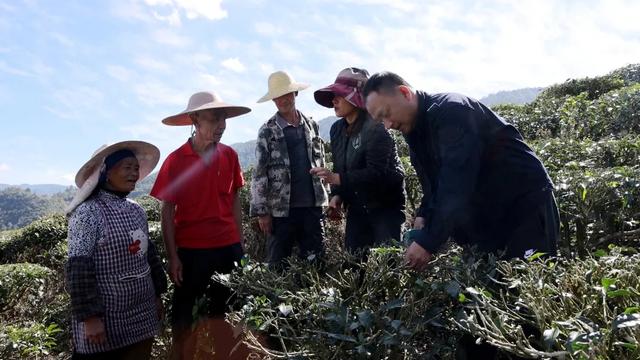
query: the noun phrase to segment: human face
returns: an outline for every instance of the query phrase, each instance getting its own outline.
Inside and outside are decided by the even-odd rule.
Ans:
[[[352,104],[347,101],[344,97],[335,95],[332,102],[336,116],[346,118],[355,113],[353,112],[357,112],[357,108]]]
[[[366,99],[366,106],[367,110],[376,121],[383,122],[387,129],[393,129],[401,131],[405,135],[412,131],[415,121],[415,117],[417,110],[417,103],[415,103],[415,96],[409,87],[399,86],[396,90],[391,93],[381,92],[373,92],[368,95]]]
[[[295,93],[292,92],[273,99],[273,103],[274,102],[278,110],[282,114],[289,114],[295,111]]]
[[[226,128],[226,114],[218,111],[218,112],[211,110],[205,110],[203,111],[199,111],[196,120],[194,123],[196,130],[196,136],[200,142],[205,144],[218,143],[220,140]]]
[[[133,157],[127,157],[117,162],[107,173],[107,188],[114,191],[123,192],[130,192],[134,190],[139,177],[139,164],[137,158]]]

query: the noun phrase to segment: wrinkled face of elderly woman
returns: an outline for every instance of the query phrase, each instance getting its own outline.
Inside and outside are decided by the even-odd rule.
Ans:
[[[130,192],[134,190],[139,177],[139,164],[136,157],[126,157],[116,163],[107,173],[107,187],[111,190],[121,192]]]

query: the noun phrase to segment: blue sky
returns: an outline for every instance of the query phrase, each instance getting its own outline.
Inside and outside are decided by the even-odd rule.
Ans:
[[[571,77],[597,76],[627,64],[640,62],[640,1],[545,1],[533,1],[305,0],[110,0],[0,0],[0,183],[48,183],[71,184],[77,170],[101,144],[136,138],[157,144],[163,157],[187,140],[189,128],[162,126],[160,119],[183,110],[191,93],[202,90],[215,90],[228,102],[252,107],[251,114],[228,121],[223,141],[229,144],[255,138],[259,126],[276,110],[272,103],[256,104],[256,100],[266,92],[267,77],[272,71],[285,69],[299,81],[311,84],[311,88],[300,93],[297,108],[319,120],[333,113],[313,102],[313,90],[331,83],[340,69],[349,66],[365,67],[371,72],[390,70],[400,73],[415,87],[431,92],[456,91],[478,98],[497,91],[556,83]]]

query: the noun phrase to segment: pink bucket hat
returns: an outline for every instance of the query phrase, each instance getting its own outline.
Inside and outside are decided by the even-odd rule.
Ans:
[[[352,67],[341,70],[334,83],[314,92],[314,97],[317,103],[325,107],[333,108],[332,100],[337,95],[345,98],[350,103],[359,108],[364,109],[365,107],[364,101],[362,95],[362,90],[369,76],[368,70]]]

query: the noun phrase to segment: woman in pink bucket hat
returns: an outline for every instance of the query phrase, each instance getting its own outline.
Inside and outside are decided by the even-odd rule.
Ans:
[[[401,226],[405,219],[404,171],[398,156],[395,143],[391,135],[382,124],[376,123],[366,111],[361,91],[368,78],[368,72],[362,69],[352,67],[341,70],[334,83],[316,91],[314,95],[316,102],[325,107],[334,108],[336,116],[341,117],[332,126],[330,131],[333,167],[332,171],[325,168],[313,168],[312,173],[322,178],[331,185],[330,201],[328,214],[330,218],[340,218],[342,209],[346,209],[345,247],[352,252],[359,251],[394,239],[400,240]]]

